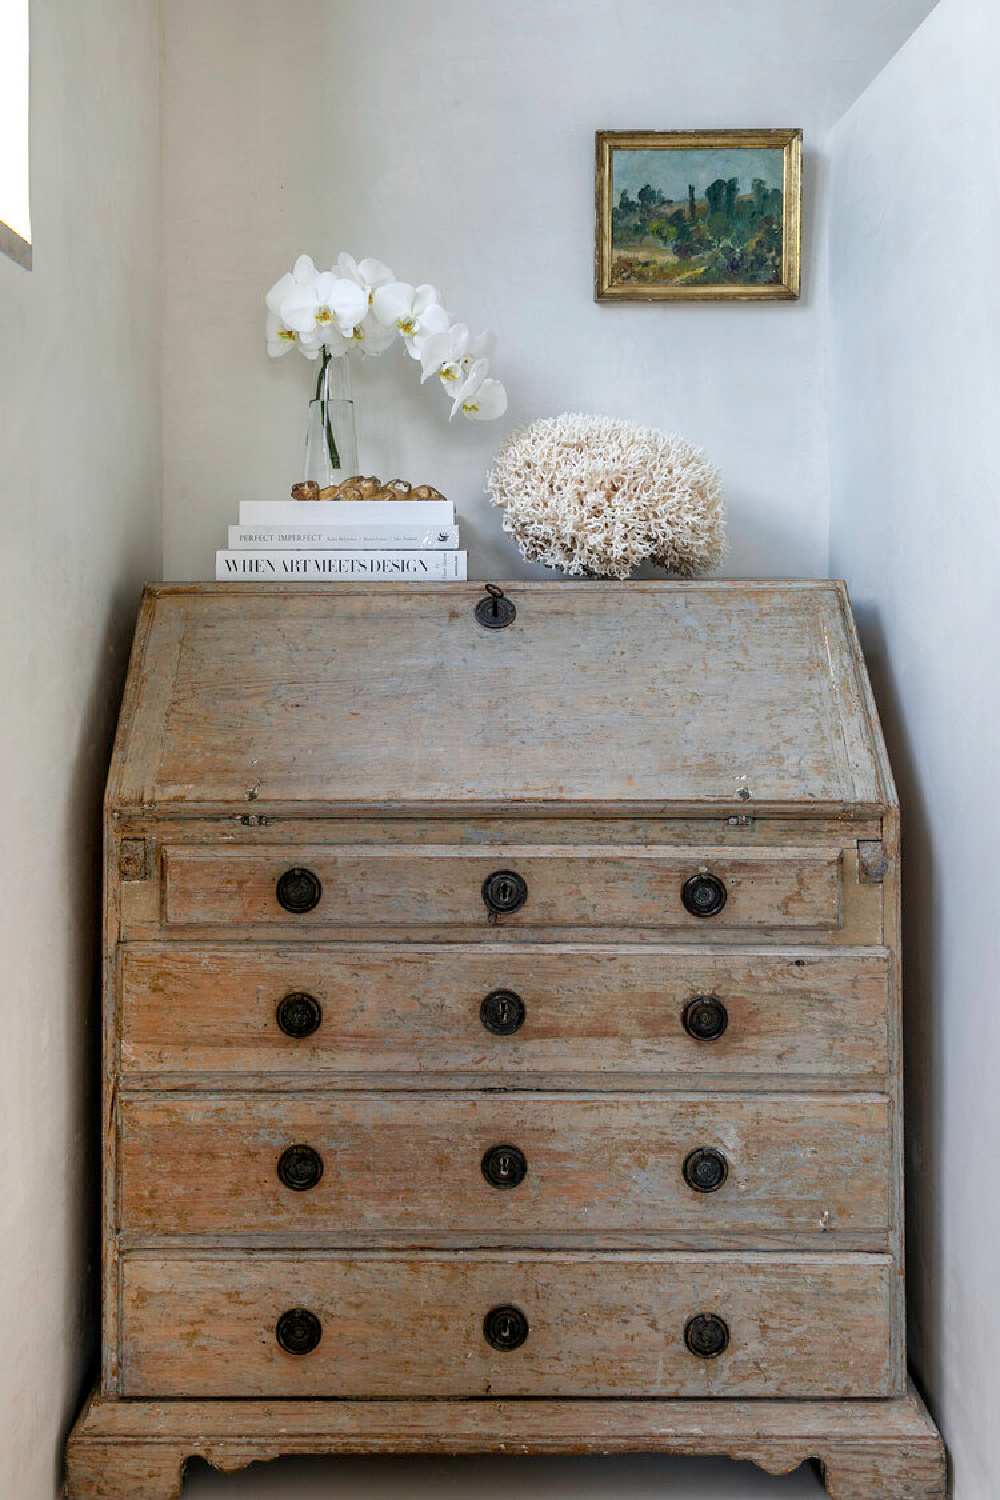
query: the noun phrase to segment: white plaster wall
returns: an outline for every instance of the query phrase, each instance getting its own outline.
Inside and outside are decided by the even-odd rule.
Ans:
[[[930,6],[926,0],[700,0],[504,0],[366,0],[298,0],[294,6],[269,0],[172,0],[164,7],[165,445],[165,567],[168,578],[208,578],[241,498],[281,498],[299,475],[309,367],[298,355],[270,363],[262,337],[262,295],[301,250],[326,265],[341,248],[386,259],[403,279],[439,283],[453,314],[501,335],[495,369],[510,389],[511,410],[498,424],[449,423],[439,390],[423,389],[401,350],[373,362],[358,379],[360,462],[366,472],[432,482],[458,503],[473,577],[528,573],[483,494],[484,475],[505,432],[536,416],[573,410],[605,412],[681,432],[707,449],[723,470],[731,518],[731,574],[820,575],[826,572],[828,488],[823,298],[818,287],[813,208],[824,172],[816,147],[825,131]],[[798,305],[597,305],[592,301],[594,132],[596,128],[734,127],[804,125],[807,182],[804,295]]]
[[[944,0],[831,134],[832,483],[831,570],[850,582],[885,721],[903,803],[911,1349],[952,1452],[956,1500],[990,1500],[1000,1492],[1000,1203],[996,1173],[1000,1150],[1000,1032],[997,850],[1000,846],[1000,723],[996,653],[1000,630],[1000,306],[997,295],[997,249],[1000,239],[1000,13],[994,0]]]
[[[28,273],[0,254],[0,805],[2,812],[0,931],[2,1034],[0,1052],[0,1495],[5,1500],[53,1500],[59,1491],[63,1438],[96,1365],[97,1296],[99,846],[101,801],[109,746],[141,581],[161,568],[159,401],[158,17],[154,0],[34,0],[32,7],[32,207],[35,269]]]

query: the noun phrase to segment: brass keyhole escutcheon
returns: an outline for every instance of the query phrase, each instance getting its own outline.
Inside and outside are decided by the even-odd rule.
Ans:
[[[529,1325],[525,1314],[514,1305],[501,1305],[493,1308],[486,1314],[483,1324],[484,1337],[493,1348],[500,1351],[508,1351],[520,1347],[528,1337]]]
[[[509,870],[496,870],[485,878],[482,888],[482,896],[489,912],[493,915],[509,915],[519,910],[526,903],[528,892],[527,883],[519,873]]]
[[[490,1148],[484,1153],[481,1163],[482,1175],[492,1187],[500,1189],[509,1189],[517,1187],[525,1178],[527,1171],[527,1162],[524,1153],[514,1145],[501,1144]]]
[[[526,1012],[525,1003],[515,991],[504,989],[498,989],[490,992],[483,1000],[480,1007],[480,1018],[483,1026],[493,1034],[501,1036],[513,1035],[524,1023]]]

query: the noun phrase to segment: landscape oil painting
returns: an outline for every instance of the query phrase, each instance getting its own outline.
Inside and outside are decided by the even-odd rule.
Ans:
[[[596,294],[598,300],[790,299],[799,295],[800,259],[801,131],[793,130],[701,132],[599,132],[597,138],[597,219]]]

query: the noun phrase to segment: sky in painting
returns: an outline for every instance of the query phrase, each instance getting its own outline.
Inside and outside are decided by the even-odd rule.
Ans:
[[[783,186],[783,148],[773,148],[624,150],[616,147],[612,152],[612,176],[613,200],[616,204],[624,188],[633,199],[642,186],[648,183],[672,200],[688,200],[688,183],[694,183],[697,198],[703,198],[708,184],[717,179],[738,178],[740,194],[750,192],[752,178],[763,178],[769,188]]]

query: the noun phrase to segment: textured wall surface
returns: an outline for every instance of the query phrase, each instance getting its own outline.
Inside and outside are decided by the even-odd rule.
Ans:
[[[679,432],[707,449],[722,468],[730,511],[730,574],[822,576],[826,572],[828,486],[824,322],[813,208],[823,189],[822,136],[929,7],[930,0],[708,0],[695,6],[658,0],[509,0],[499,7],[482,0],[374,0],[370,3],[172,0],[164,9],[165,400],[165,577],[209,577],[240,498],[280,498],[299,475],[310,367],[297,355],[270,363],[262,339],[262,297],[300,250],[326,265],[341,248],[385,259],[404,280],[437,282],[455,316],[501,335],[494,370],[508,385],[512,405],[500,423],[448,422],[442,393],[420,385],[401,349],[374,361],[357,379],[360,461],[366,472],[432,482],[458,503],[473,578],[527,572],[483,493],[484,473],[505,432],[533,417],[567,411],[603,412]],[[594,130],[803,125],[807,146],[804,294],[799,304],[597,305],[592,300]]]
[[[0,255],[0,792],[4,897],[0,907],[3,1037],[0,1052],[0,1137],[4,1146],[0,1206],[0,1494],[7,1500],[52,1500],[57,1493],[64,1434],[96,1365],[98,988],[100,807],[109,748],[140,584],[160,571],[158,72],[157,6],[150,0],[36,0],[32,7],[32,205],[34,268],[28,273]]]
[[[1000,216],[1000,16],[994,0],[944,0],[834,131],[831,140],[832,500],[831,569],[850,583],[885,722],[903,805],[904,906],[911,1350],[951,1450],[957,1500],[988,1500],[1000,1485],[1000,1305],[996,1273],[1000,1218],[994,1166],[1000,1153],[1000,1095],[995,1078],[1000,1048],[998,881],[1000,749],[996,656],[1000,627],[1000,426],[1000,331],[996,287]]]

